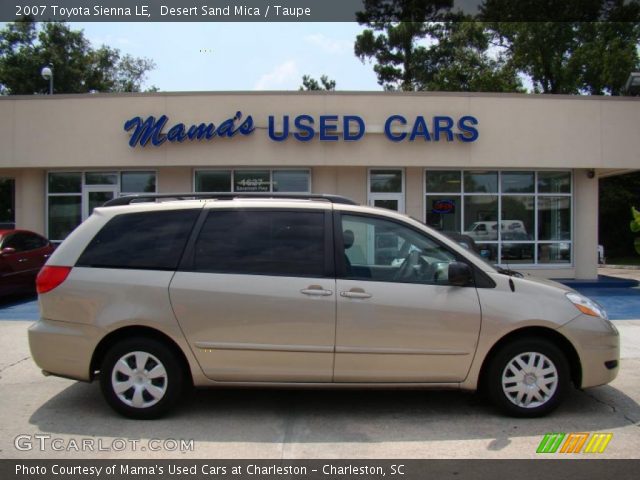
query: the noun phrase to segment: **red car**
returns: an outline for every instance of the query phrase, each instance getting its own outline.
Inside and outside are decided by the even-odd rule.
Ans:
[[[55,247],[49,240],[33,232],[22,230],[0,230],[0,296],[22,293],[35,293],[35,278],[39,271],[53,251]]]

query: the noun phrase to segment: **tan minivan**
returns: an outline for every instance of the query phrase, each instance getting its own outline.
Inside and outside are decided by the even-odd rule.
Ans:
[[[571,384],[581,389],[611,382],[617,375],[619,360],[619,335],[600,305],[556,282],[503,273],[451,239],[404,215],[387,210],[357,205],[345,198],[326,195],[284,196],[264,199],[259,196],[176,194],[173,201],[148,201],[168,198],[122,197],[98,209],[59,246],[40,273],[37,282],[41,319],[28,330],[32,356],[44,373],[86,381],[98,378],[106,400],[118,413],[135,418],[155,418],[167,412],[190,386],[382,387],[481,389],[507,414],[532,417],[546,414],[557,406]]]

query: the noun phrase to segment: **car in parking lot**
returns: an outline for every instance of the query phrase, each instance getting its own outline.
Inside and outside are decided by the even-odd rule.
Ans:
[[[0,297],[18,294],[35,294],[36,287],[35,282],[37,273],[45,263],[55,248],[51,242],[37,233],[25,230],[15,229],[0,230]]]
[[[580,389],[608,383],[616,377],[619,366],[619,336],[600,305],[558,283],[532,277],[503,274],[466,247],[419,222],[390,210],[358,205],[346,198],[327,195],[299,195],[173,194],[181,200],[148,203],[171,196],[166,194],[119,198],[98,209],[61,244],[37,276],[41,318],[28,330],[32,357],[45,373],[86,381],[98,379],[107,402],[119,413],[134,418],[157,418],[171,409],[190,386],[279,386],[313,388],[449,388],[486,391],[495,404],[509,415],[532,417],[548,413],[559,404],[571,383]],[[390,247],[405,257],[395,262]]]

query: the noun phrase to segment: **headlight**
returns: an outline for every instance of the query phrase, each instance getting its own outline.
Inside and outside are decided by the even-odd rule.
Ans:
[[[571,301],[578,310],[584,314],[605,319],[608,318],[607,314],[603,307],[596,302],[582,295],[572,292],[565,294],[569,301]]]

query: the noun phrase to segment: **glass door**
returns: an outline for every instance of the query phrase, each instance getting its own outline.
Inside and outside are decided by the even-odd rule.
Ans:
[[[83,199],[82,206],[83,204],[82,221],[86,220],[92,213],[95,208],[101,206],[106,202],[115,198],[117,195],[118,188],[115,186],[85,186],[83,193]]]
[[[405,209],[404,184],[404,171],[401,169],[370,169],[368,179],[368,204],[372,206],[384,208],[404,213]]]

